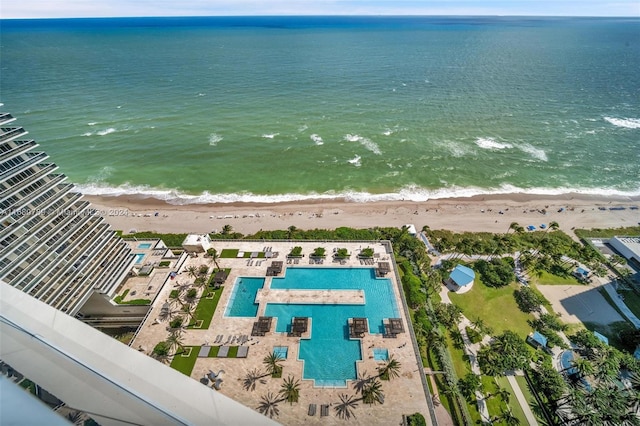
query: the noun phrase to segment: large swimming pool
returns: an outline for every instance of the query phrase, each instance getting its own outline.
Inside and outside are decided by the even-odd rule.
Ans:
[[[377,279],[373,268],[287,268],[285,277],[272,279],[271,289],[312,289],[363,290],[365,295],[365,305],[267,304],[265,315],[277,317],[276,332],[286,332],[294,317],[311,317],[311,339],[300,339],[299,358],[304,361],[303,379],[315,380],[315,386],[330,387],[345,387],[347,381],[357,378],[356,362],[362,359],[362,350],[359,340],[351,340],[348,336],[348,319],[354,317],[368,317],[370,333],[384,333],[383,319],[400,317],[390,279]]]
[[[264,287],[265,278],[259,277],[238,277],[235,283],[225,312],[225,316],[236,317],[256,317],[259,306],[255,301],[258,290]]]

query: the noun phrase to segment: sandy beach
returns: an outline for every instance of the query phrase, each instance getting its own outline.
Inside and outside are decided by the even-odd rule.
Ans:
[[[437,199],[424,202],[403,201],[362,203],[335,201],[302,202],[267,204],[257,204],[249,203],[173,205],[157,199],[131,196],[85,196],[112,227],[127,233],[135,231],[153,231],[163,233],[193,233],[218,232],[226,225],[231,225],[233,230],[247,235],[262,230],[286,229],[291,226],[303,229],[333,229],[339,227],[368,228],[373,227],[395,227],[411,223],[419,229],[426,225],[433,229],[448,229],[454,231],[472,231],[505,232],[513,221],[523,226],[547,224],[555,220],[566,233],[575,228],[610,228],[637,225],[640,220],[640,211],[630,207],[640,205],[640,197],[600,197],[571,194],[552,196],[509,194],[450,199]]]

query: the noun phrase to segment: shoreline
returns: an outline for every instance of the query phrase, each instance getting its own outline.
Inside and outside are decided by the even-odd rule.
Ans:
[[[262,230],[283,230],[293,226],[302,229],[334,229],[340,227],[365,228],[378,227],[397,227],[411,223],[419,230],[425,225],[433,229],[446,229],[457,232],[469,231],[506,232],[511,222],[517,222],[522,226],[535,225],[538,229],[541,224],[556,221],[566,233],[575,228],[612,228],[638,225],[639,211],[628,208],[640,205],[640,196],[601,196],[572,193],[558,195],[512,194],[477,195],[463,198],[441,198],[421,202],[411,201],[385,201],[355,202],[338,199],[328,200],[323,199],[272,203],[260,203],[246,202],[177,205],[155,198],[130,195],[83,195],[113,228],[128,233],[132,231],[153,231],[161,233],[207,233],[221,230],[224,225],[231,225],[234,231],[247,235]],[[610,210],[611,207],[625,207],[625,210]]]

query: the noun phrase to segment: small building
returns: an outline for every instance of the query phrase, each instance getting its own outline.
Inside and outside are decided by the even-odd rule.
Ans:
[[[407,233],[408,231],[409,235],[415,236],[417,235],[417,231],[414,224],[406,224],[405,226],[407,229]]]
[[[575,271],[573,273],[574,276],[580,280],[588,280],[590,273],[590,271],[586,269],[581,267],[577,267]]]
[[[527,343],[536,348],[541,349],[548,353],[552,353],[548,345],[548,338],[537,331],[533,331],[535,332],[529,334],[526,339]]]
[[[450,275],[447,284],[454,288],[452,290],[458,293],[463,293],[470,290],[473,285],[475,278],[475,272],[470,268],[463,265],[457,265],[453,270]]]
[[[633,263],[640,266],[640,237],[627,237],[617,236],[608,240],[608,244],[612,247],[624,257],[628,262]]]
[[[182,246],[185,251],[192,253],[202,253],[207,251],[212,245],[211,239],[210,239],[208,234],[202,234],[204,235],[196,234],[189,234],[182,243]]]

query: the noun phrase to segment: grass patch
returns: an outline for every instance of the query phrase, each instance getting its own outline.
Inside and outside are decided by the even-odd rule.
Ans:
[[[179,290],[172,290],[169,297],[170,299],[174,299],[178,298],[179,294]]]
[[[640,296],[632,290],[622,290],[617,292],[622,295],[624,303],[636,316],[640,318]]]
[[[524,376],[516,376],[515,378],[531,410],[536,418],[541,425],[546,423],[543,416],[539,413],[539,407],[537,410],[537,402]]]
[[[640,235],[640,226],[633,226],[629,227],[612,228],[604,229],[598,229],[598,228],[586,230],[587,229],[577,229],[574,231],[577,236],[581,238],[611,238],[615,236],[624,235]]]
[[[464,377],[470,369],[470,364],[467,356],[462,349],[457,347],[452,338],[449,332],[447,332],[446,337],[447,347],[451,356],[453,366],[458,378]]]
[[[221,252],[219,257],[222,258],[236,258],[239,252],[239,250],[237,249],[223,249]]]
[[[181,248],[183,242],[187,235],[182,233],[178,234],[167,233],[165,234],[161,233],[149,232],[137,232],[137,233],[125,235],[122,235],[123,238],[151,239],[159,239],[163,241],[168,247],[172,247]]]
[[[217,357],[217,355],[219,351],[220,346],[211,346],[208,355],[208,357],[213,358]]]
[[[504,377],[497,377],[496,380],[499,386],[507,390],[511,394],[508,405],[511,409],[513,414],[520,420],[520,424],[525,425],[527,424],[527,419],[523,410],[516,397],[512,386],[507,378],[503,376]],[[527,399],[527,400],[529,404],[529,400]]]
[[[187,350],[191,350],[189,356],[175,355],[170,365],[170,367],[188,376],[190,376],[193,369],[198,356],[200,346],[188,346],[183,349]]]
[[[565,277],[553,274],[546,271],[541,271],[540,276],[534,276],[533,280],[535,284],[542,285],[584,285],[578,281],[578,279],[571,275]]]
[[[499,396],[495,395],[495,393],[498,389],[498,386],[495,380],[492,376],[488,376],[482,375],[481,380],[483,389],[483,393],[485,396],[485,401],[490,417],[499,416],[501,413],[501,408],[505,405],[502,401]],[[487,399],[486,396],[490,394],[493,395]]]
[[[526,320],[533,319],[533,316],[522,312],[518,307],[513,296],[513,292],[519,288],[519,284],[513,283],[507,286],[499,288],[493,288],[485,286],[477,277],[477,281],[469,292],[462,294],[449,293],[449,296],[453,303],[460,307],[467,318],[479,318],[483,319],[486,325],[492,328],[496,335],[508,330],[515,332],[524,339],[532,331]]]
[[[199,321],[203,321],[198,329],[208,329],[220,298],[224,287],[214,290],[209,290],[209,292],[213,292],[214,294],[213,298],[200,298],[194,314],[194,320],[197,325]],[[195,328],[194,326],[190,326],[186,328]]]
[[[228,353],[227,358],[237,358],[238,348],[238,346],[230,346],[229,349]]]

